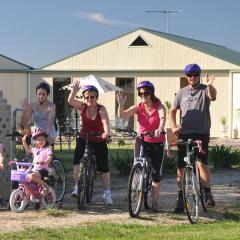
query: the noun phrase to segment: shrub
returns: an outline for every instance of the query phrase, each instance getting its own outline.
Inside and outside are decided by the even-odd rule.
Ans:
[[[217,145],[213,147],[212,147],[209,153],[209,161],[213,166],[216,169],[230,168],[232,165],[239,164],[240,162],[240,150],[232,150],[231,145],[230,147],[226,147],[223,145],[219,146]]]
[[[163,174],[168,173],[176,173],[177,166],[176,162],[177,163],[176,157],[169,157],[165,156],[163,164]]]
[[[132,166],[133,160],[133,149],[130,149],[130,146],[127,147],[124,140],[122,139],[121,138],[118,142],[118,147],[116,150],[112,150],[113,153],[110,156],[111,161],[112,161],[113,166],[121,175],[129,174]]]

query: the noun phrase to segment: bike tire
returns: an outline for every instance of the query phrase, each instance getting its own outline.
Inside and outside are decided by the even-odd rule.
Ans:
[[[195,193],[197,192],[195,184],[195,174],[193,173],[193,169],[188,167],[184,169],[183,182],[182,187],[183,195],[184,205],[189,221],[193,224],[197,223],[199,214],[198,201],[198,195]]]
[[[77,203],[78,209],[80,210],[84,208],[84,205],[86,193],[86,187],[85,189],[86,183],[86,175],[85,166],[82,164],[80,164],[80,174],[78,182],[78,186]]]
[[[87,203],[91,203],[93,194],[94,187],[95,175],[95,164],[93,160],[91,160],[91,163],[88,170],[88,176],[86,176],[86,201]]]
[[[27,204],[28,203],[26,195],[24,191],[20,189],[16,189],[11,193],[9,202],[10,206],[10,209],[14,212],[19,213],[24,211]]]
[[[137,164],[134,165],[131,170],[128,183],[128,207],[129,215],[133,218],[137,218],[140,212],[143,199],[143,173],[142,175],[143,169],[141,165],[137,163]]]
[[[64,167],[60,160],[57,159],[53,159],[52,164],[53,168],[54,182],[52,186],[55,191],[56,195],[56,202],[62,202],[65,194],[66,188],[66,176]]]
[[[146,191],[144,193],[144,198],[143,196],[144,203],[144,207],[147,211],[148,210],[152,208],[152,180],[151,173],[148,178],[148,182],[146,187]]]

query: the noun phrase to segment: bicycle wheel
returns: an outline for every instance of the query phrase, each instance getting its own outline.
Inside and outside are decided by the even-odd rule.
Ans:
[[[148,182],[146,187],[146,191],[144,193],[144,206],[146,210],[151,209],[152,207],[152,180],[151,173],[148,178]]]
[[[27,204],[27,198],[24,191],[20,189],[16,189],[11,193],[10,198],[10,202],[9,200],[11,210],[14,212],[18,213],[23,212]]]
[[[88,167],[88,173],[86,177],[86,201],[87,203],[91,203],[92,199],[93,191],[94,187],[95,173],[95,164],[93,160],[91,160],[90,165]]]
[[[49,186],[48,192],[46,196],[45,196],[41,199],[42,201],[43,207],[46,209],[50,208],[54,208],[56,203],[56,196],[55,192],[53,188]]]
[[[58,159],[54,159],[52,162],[53,169],[53,173],[54,179],[53,184],[52,186],[55,191],[56,195],[56,201],[59,202],[63,200],[66,189],[66,177],[64,168],[62,164]]]
[[[183,191],[183,196],[184,204],[189,221],[193,224],[198,222],[198,197],[196,188],[195,183],[195,176],[192,169],[190,168],[185,168],[184,172],[182,189]]]
[[[86,192],[86,187],[85,189],[86,183],[86,174],[85,167],[81,162],[80,167],[80,174],[78,182],[78,187],[77,204],[79,210],[80,210],[84,208],[84,204]]]
[[[143,168],[142,168],[141,164],[135,164],[131,170],[129,178],[128,187],[128,207],[129,213],[132,218],[137,218],[140,212],[143,198],[143,176],[142,172]]]

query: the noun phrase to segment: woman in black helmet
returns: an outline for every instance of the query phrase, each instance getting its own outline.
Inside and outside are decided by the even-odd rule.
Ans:
[[[33,118],[34,126],[43,129],[47,132],[49,144],[55,143],[54,142],[57,135],[56,130],[54,126],[55,110],[55,104],[52,102],[48,100],[48,96],[50,93],[50,87],[48,83],[44,82],[40,82],[36,87],[36,89],[37,101],[30,103],[25,99],[23,100],[22,105],[23,112],[20,124],[20,127],[23,129],[28,123],[31,117]]]

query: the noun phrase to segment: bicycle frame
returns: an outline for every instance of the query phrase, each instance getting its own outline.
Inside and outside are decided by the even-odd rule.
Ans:
[[[184,160],[186,163],[186,168],[191,168],[196,177],[197,178],[193,178],[193,180],[195,183],[196,191],[198,191],[194,194],[200,195],[201,194],[200,189],[200,175],[199,170],[197,165],[196,160],[195,154],[196,148],[197,147],[193,146],[190,145],[195,143],[191,141],[188,141],[188,144],[186,144],[187,149],[186,154],[187,154],[185,158],[184,156]]]
[[[196,152],[197,150],[202,153],[204,153],[203,149],[202,148],[202,142],[198,140],[196,141],[191,140],[193,139],[188,139],[188,140],[184,142],[183,140],[178,140],[178,144],[180,144],[186,146],[186,157],[185,155],[184,160],[186,163],[185,169],[184,171],[182,187],[184,203],[187,214],[189,221],[193,224],[197,222],[199,214],[199,212],[198,214],[199,208],[198,204],[200,199],[201,203],[204,211],[206,211],[204,200],[204,195],[201,190],[201,183],[199,170],[198,165],[196,162]]]

